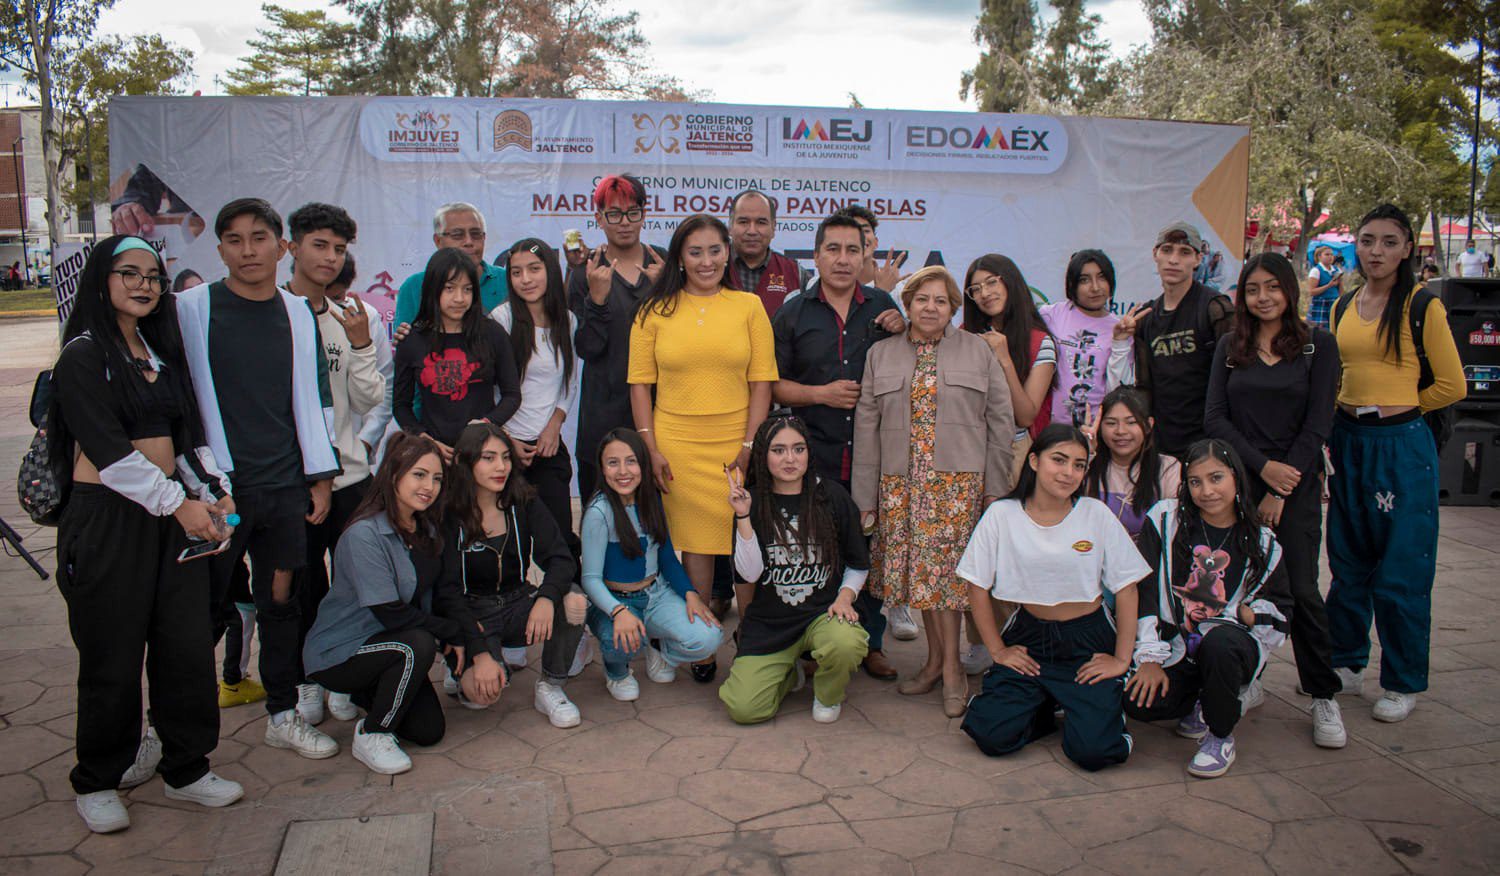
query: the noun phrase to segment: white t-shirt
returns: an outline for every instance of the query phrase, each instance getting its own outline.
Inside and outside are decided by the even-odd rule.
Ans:
[[[958,577],[987,589],[998,599],[1026,604],[1043,605],[1093,601],[1105,591],[1116,592],[1150,574],[1151,569],[1134,545],[1127,530],[1103,502],[1081,497],[1061,523],[1048,527],[1040,526],[1025,513],[1020,500],[1008,499],[992,503],[983,514],[956,568]]]
[[[578,390],[581,369],[575,359],[570,379],[565,385],[563,366],[551,343],[550,328],[535,328],[535,346],[521,381],[521,405],[506,425],[506,430],[516,438],[527,443],[536,441],[556,410],[569,411]],[[489,314],[510,334],[514,328],[510,302],[503,302]],[[576,329],[576,319],[570,312],[568,330],[570,337]]]
[[[1478,251],[1470,252],[1466,249],[1459,254],[1457,261],[1460,277],[1483,277],[1487,266],[1487,260],[1486,255]]]

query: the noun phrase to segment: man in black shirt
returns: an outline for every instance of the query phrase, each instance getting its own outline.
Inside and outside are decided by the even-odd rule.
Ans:
[[[306,523],[320,523],[329,511],[333,478],[341,471],[331,432],[333,414],[326,362],[316,320],[305,300],[276,288],[276,269],[285,250],[281,217],[262,199],[241,199],[226,205],[215,220],[220,255],[228,270],[228,278],[174,295],[205,432],[221,469],[229,473],[239,522],[228,548],[210,559],[217,634],[224,634],[231,577],[247,551],[252,562],[251,584],[261,645],[260,666],[270,717],[265,734],[267,744],[313,758],[333,756],[338,743],[305,723],[295,710],[300,674],[300,610],[294,587],[294,573],[306,563]]]
[[[867,351],[875,342],[905,330],[905,323],[889,293],[857,282],[864,263],[864,237],[859,223],[851,217],[837,214],[822,221],[816,234],[814,259],[820,276],[804,291],[787,299],[772,319],[780,380],[773,386],[773,401],[787,406],[808,425],[811,466],[816,473],[849,488],[851,472],[854,408],[858,400]],[[882,601],[863,590],[854,604],[871,639],[863,666],[872,677],[893,681],[897,674],[882,652],[886,620],[881,613]]]
[[[1148,393],[1154,425],[1154,440],[1160,451],[1179,457],[1193,443],[1206,437],[1204,418],[1207,389],[1217,341],[1232,327],[1233,304],[1227,296],[1214,292],[1193,279],[1205,246],[1198,229],[1187,222],[1175,222],[1160,231],[1152,254],[1162,285],[1162,295],[1150,302],[1131,309],[1121,322],[1135,332],[1136,384]]]

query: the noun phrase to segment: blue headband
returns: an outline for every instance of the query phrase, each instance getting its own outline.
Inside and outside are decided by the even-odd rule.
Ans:
[[[112,257],[116,257],[130,250],[144,250],[159,258],[157,251],[152,245],[140,237],[130,236],[125,236],[115,248]]]

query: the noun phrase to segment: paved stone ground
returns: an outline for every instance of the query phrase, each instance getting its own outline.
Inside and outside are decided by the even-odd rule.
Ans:
[[[1089,775],[1071,766],[1052,739],[1005,759],[984,758],[941,710],[936,694],[912,700],[860,675],[838,724],[813,724],[808,691],[794,694],[774,722],[746,729],[729,723],[714,694],[685,677],[666,687],[645,681],[639,702],[620,705],[606,695],[597,663],[568,688],[586,717],[579,729],[556,731],[529,704],[531,672],[519,676],[515,697],[484,713],[449,708],[449,735],[432,750],[413,750],[414,771],[394,778],[374,776],[346,754],[353,725],[331,721],[323,726],[346,747],[337,758],[314,763],[260,744],[265,714],[258,704],[225,711],[214,768],[246,786],[248,799],[227,810],[209,811],[165,800],[159,780],[128,792],[133,828],[115,836],[90,836],[74,813],[66,775],[72,764],[76,663],[55,586],[38,580],[15,559],[0,557],[0,873],[269,873],[292,820],[435,811],[433,871],[440,873],[1071,873],[1455,873],[1500,870],[1500,608],[1492,599],[1500,548],[1500,511],[1450,508],[1443,511],[1434,625],[1432,688],[1406,723],[1385,726],[1370,719],[1368,701],[1344,699],[1350,746],[1335,752],[1315,748],[1286,648],[1269,669],[1268,701],[1241,724],[1239,761],[1226,778],[1200,782],[1183,772],[1193,746],[1162,727],[1136,726],[1136,751],[1127,766]],[[48,323],[0,322],[0,469],[11,472],[28,436],[23,410],[32,376],[51,348]],[[26,526],[7,485],[0,510],[50,566],[53,531]],[[920,642],[894,644],[892,657],[904,673],[915,670],[923,654]]]

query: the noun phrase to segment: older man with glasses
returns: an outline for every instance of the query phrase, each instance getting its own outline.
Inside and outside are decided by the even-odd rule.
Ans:
[[[480,278],[479,292],[484,312],[489,313],[507,298],[508,290],[506,270],[503,266],[489,264],[484,259],[486,232],[484,217],[474,205],[462,202],[451,202],[438,208],[433,219],[433,242],[435,249],[450,247],[459,249],[470,257],[478,267]],[[403,282],[398,292],[392,325],[410,324],[415,318],[419,309],[424,271],[418,271]]]

